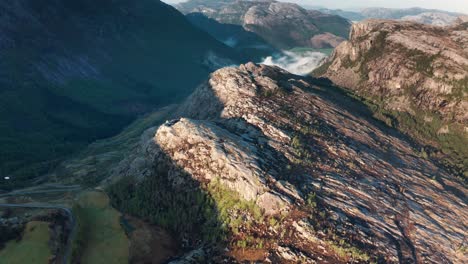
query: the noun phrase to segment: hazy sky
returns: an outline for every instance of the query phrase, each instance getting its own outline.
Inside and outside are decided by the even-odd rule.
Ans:
[[[431,8],[465,13],[468,14],[468,0],[284,0],[284,2],[293,2],[297,3],[321,6],[332,8],[345,8],[368,7],[380,7],[399,8],[416,7]],[[186,0],[162,0],[168,3],[174,3],[183,2]]]

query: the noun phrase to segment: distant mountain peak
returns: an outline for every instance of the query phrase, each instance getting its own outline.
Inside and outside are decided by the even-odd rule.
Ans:
[[[350,24],[346,19],[336,16],[322,13],[315,10],[308,10],[297,4],[274,1],[249,1],[243,0],[215,2],[200,0],[193,0],[177,5],[177,8],[186,14],[195,13],[200,13],[223,24],[228,24],[239,25],[248,31],[255,33],[277,49],[290,49],[296,47],[310,47],[321,48],[324,44],[330,47],[334,47],[338,43],[348,36]],[[321,34],[327,34],[326,38],[321,39],[319,44],[311,38]],[[336,37],[330,38],[332,33]]]

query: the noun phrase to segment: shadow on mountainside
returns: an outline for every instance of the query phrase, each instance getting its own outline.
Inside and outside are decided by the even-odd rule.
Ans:
[[[120,211],[142,219],[163,228],[172,234],[184,251],[205,247],[210,247],[219,250],[224,249],[227,231],[222,225],[216,203],[204,189],[201,182],[196,181],[181,168],[172,161],[167,155],[160,151],[158,162],[154,164],[153,174],[139,181],[132,177],[125,177],[107,188],[107,192],[112,201],[112,205]]]

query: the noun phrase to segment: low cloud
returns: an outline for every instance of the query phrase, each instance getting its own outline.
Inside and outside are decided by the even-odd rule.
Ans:
[[[205,56],[204,60],[203,60],[202,64],[207,67],[212,71],[217,70],[224,67],[236,65],[233,61],[227,58],[222,57],[218,56],[215,52],[209,51]]]
[[[228,38],[222,42],[224,43],[224,44],[230,47],[234,47],[232,48],[236,47],[239,41],[234,37],[230,37]]]
[[[294,74],[301,75],[306,75],[310,73],[320,65],[327,56],[326,54],[319,52],[314,52],[310,51],[297,53],[294,52],[284,51],[282,56],[269,56],[260,63],[267,65],[273,66],[277,66],[286,70]]]

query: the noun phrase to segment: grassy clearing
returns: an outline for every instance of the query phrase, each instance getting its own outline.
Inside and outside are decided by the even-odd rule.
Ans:
[[[347,263],[358,261],[361,261],[365,263],[369,263],[370,257],[369,255],[358,248],[348,244],[343,240],[338,241],[340,242],[329,241],[325,241],[328,245],[335,253],[339,258]]]
[[[260,226],[265,223],[266,220],[260,207],[256,205],[255,201],[248,201],[244,199],[236,192],[227,188],[221,183],[219,179],[215,179],[208,184],[207,189],[215,203],[217,208],[218,220],[228,233],[234,235],[235,239],[230,241],[231,245],[243,248],[253,248],[262,249],[265,243],[261,238],[255,238],[248,233],[242,231],[243,227]]]
[[[109,199],[105,193],[93,191],[81,194],[78,198],[78,200],[73,209],[76,216],[77,225],[73,247],[72,259],[72,263],[85,263],[90,264],[113,263],[128,263],[129,255],[129,243],[124,231],[120,224],[120,213],[109,205]]]
[[[0,264],[22,264],[26,263],[45,264],[49,263],[49,259],[51,256],[51,252],[48,244],[50,237],[48,223],[44,222],[38,222],[34,221],[28,223],[24,231],[23,238],[19,241],[12,241],[6,244],[6,247],[0,251]]]

